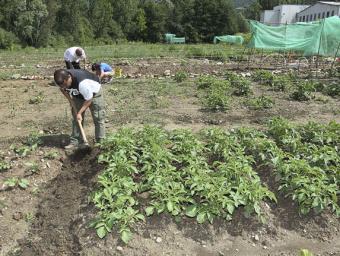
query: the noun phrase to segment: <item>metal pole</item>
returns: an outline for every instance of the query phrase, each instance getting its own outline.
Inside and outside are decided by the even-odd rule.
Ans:
[[[321,42],[323,29],[324,27],[325,19],[324,17],[321,30],[319,40],[319,44],[317,56],[316,67],[318,70],[319,62],[319,55],[321,46]]]
[[[340,43],[339,41],[337,48],[337,49],[335,53],[333,61],[331,65],[331,71],[333,68],[334,64],[336,60],[337,55],[340,47]]]

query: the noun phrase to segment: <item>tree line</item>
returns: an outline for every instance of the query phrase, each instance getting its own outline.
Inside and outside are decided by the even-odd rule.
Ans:
[[[43,47],[51,46],[55,47],[76,44],[81,45],[110,44],[121,41],[131,41],[162,42],[165,33],[169,32],[185,38],[191,43],[206,42],[212,42],[214,35],[234,34],[238,32],[247,32],[247,18],[258,19],[261,9],[267,9],[270,2],[281,2],[279,1],[256,1],[249,7],[241,11],[235,10],[233,1],[229,0],[76,0],[0,0],[0,48],[10,48],[17,43],[22,46]],[[310,1],[297,1],[301,2],[312,2]]]

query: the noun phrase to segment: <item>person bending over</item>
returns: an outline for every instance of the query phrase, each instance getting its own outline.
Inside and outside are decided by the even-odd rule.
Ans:
[[[68,48],[64,53],[64,58],[67,70],[68,69],[80,69],[80,61],[83,60],[84,62],[84,67],[85,69],[86,61],[86,56],[85,52],[82,48],[78,47],[70,47],[72,48]]]
[[[106,63],[94,63],[91,68],[93,72],[94,70],[97,76],[98,76],[101,81],[107,82],[111,82],[114,74],[113,75],[113,70],[111,66]]]
[[[105,119],[105,104],[99,79],[96,75],[86,70],[68,69],[59,69],[54,72],[54,77],[55,83],[59,86],[60,90],[70,103],[73,117],[72,124],[72,132],[69,145],[64,148],[69,149],[76,148],[81,143],[83,143],[80,131],[77,120],[80,120],[83,124],[85,111],[89,108],[92,114],[95,130],[95,136],[96,142],[100,142],[105,136],[105,129],[104,125]]]

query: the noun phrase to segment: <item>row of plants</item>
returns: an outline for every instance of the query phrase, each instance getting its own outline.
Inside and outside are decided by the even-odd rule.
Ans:
[[[315,92],[319,92],[329,96],[335,97],[340,95],[340,88],[337,81],[326,82],[309,80],[304,80],[300,79],[293,74],[293,73],[276,75],[269,71],[265,70],[258,70],[254,72],[252,77],[253,81],[258,82],[265,85],[269,87],[275,91],[281,91],[288,92],[291,99],[299,101],[305,101],[313,99],[315,96]]]
[[[98,237],[103,237],[112,230],[113,226],[118,226],[123,241],[128,242],[132,234],[129,227],[138,220],[144,220],[145,216],[167,212],[174,216],[188,216],[196,219],[198,223],[212,222],[217,216],[230,220],[235,210],[241,206],[248,217],[254,212],[262,218],[261,203],[266,199],[276,201],[274,194],[261,184],[260,179],[252,167],[253,161],[252,157],[245,155],[242,148],[231,138],[225,137],[223,132],[218,130],[205,130],[201,135],[206,141],[199,140],[199,136],[187,130],[179,130],[169,133],[157,127],[146,127],[141,130],[123,129],[109,137],[101,145],[103,152],[99,157],[99,162],[107,164],[105,170],[98,178],[98,189],[91,198],[100,211],[99,217],[91,225],[97,229]],[[142,193],[149,193],[149,198],[145,203],[137,197]],[[233,145],[233,151],[229,150],[229,145]]]
[[[198,89],[204,92],[200,95],[203,106],[207,109],[218,111],[223,111],[229,108],[232,100],[232,96],[238,96],[247,97],[252,95],[251,82],[247,79],[239,76],[232,72],[227,72],[225,75],[225,79],[219,79],[210,75],[202,76],[198,79],[197,83]],[[258,110],[272,108],[275,103],[273,99],[268,96],[261,95],[263,96],[249,98],[245,100],[245,105],[252,109]]]
[[[298,127],[281,118],[275,118],[269,122],[267,130],[263,132],[255,129],[243,128],[227,131],[215,128],[204,129],[197,135],[188,130],[176,130],[169,132],[157,127],[147,126],[140,130],[124,128],[109,136],[100,145],[102,152],[99,156],[99,162],[105,164],[105,169],[98,178],[98,185],[91,197],[93,202],[99,211],[98,216],[91,224],[97,231],[98,236],[102,238],[112,231],[113,227],[118,228],[122,240],[126,243],[132,238],[132,230],[136,222],[144,221],[146,217],[155,214],[168,213],[180,219],[185,216],[196,219],[198,223],[213,222],[216,217],[231,220],[237,208],[246,216],[257,215],[263,222],[264,218],[262,205],[264,201],[276,202],[276,195],[261,182],[258,172],[264,166],[268,166],[268,176],[274,180],[276,185],[271,189],[296,201],[300,214],[306,214],[312,210],[317,213],[329,208],[340,217],[340,210],[337,197],[339,191],[339,171],[340,159],[338,149],[340,141],[340,125],[334,122],[327,125],[312,123]]]
[[[324,125],[312,122],[305,125],[297,126],[292,124],[283,118],[274,118],[269,122],[267,133],[262,133],[255,130],[240,130],[243,139],[242,143],[247,149],[249,154],[258,159],[258,164],[270,166],[273,170],[273,177],[278,183],[278,190],[297,203],[300,214],[307,214],[312,210],[317,213],[329,208],[338,216],[340,216],[340,210],[338,201],[340,172],[338,167],[340,163],[339,147],[340,139],[340,124],[334,122]]]
[[[24,158],[29,155],[33,152],[37,150],[40,145],[41,147],[42,141],[40,136],[37,132],[33,132],[21,143],[11,144],[10,148],[16,155],[17,158]],[[29,186],[29,182],[27,179],[19,177],[11,177],[4,180],[4,185],[10,188],[21,187],[19,188],[25,189]],[[38,173],[42,169],[37,161],[33,161],[31,162],[24,162],[25,168],[25,177]],[[10,170],[12,167],[12,163],[10,160],[6,159],[3,152],[0,152],[0,172],[4,172]],[[44,159],[48,159],[50,160],[55,159],[60,156],[57,151],[53,150],[46,152],[43,156]]]

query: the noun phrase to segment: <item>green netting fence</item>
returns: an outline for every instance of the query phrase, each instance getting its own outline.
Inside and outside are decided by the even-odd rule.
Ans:
[[[244,38],[241,36],[226,35],[224,36],[215,36],[213,40],[214,45],[215,44],[219,41],[233,44],[237,44],[242,45],[244,41]]]
[[[308,23],[302,22],[277,26],[268,26],[256,21],[250,21],[252,36],[248,47],[252,48],[279,51],[295,51],[300,52],[305,56],[319,55],[324,56],[339,56],[340,36],[340,17],[334,16],[322,20]]]
[[[168,43],[172,44],[173,43],[185,43],[185,37],[176,37],[176,35],[175,34],[167,33],[165,35],[165,42]]]

